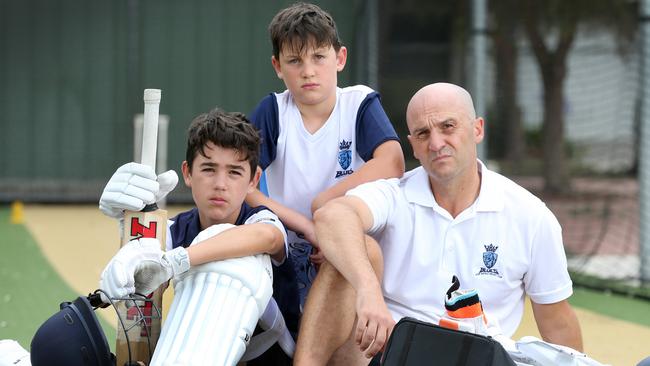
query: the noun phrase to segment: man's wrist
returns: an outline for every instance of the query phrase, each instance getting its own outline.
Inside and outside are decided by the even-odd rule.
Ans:
[[[379,296],[383,297],[383,293],[381,285],[375,278],[374,279],[370,279],[363,281],[362,280],[363,286],[356,290],[361,296]]]

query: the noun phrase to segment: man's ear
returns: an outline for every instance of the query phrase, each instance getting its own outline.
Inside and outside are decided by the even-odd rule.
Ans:
[[[483,140],[484,136],[484,122],[483,118],[479,117],[477,117],[474,122],[474,127],[473,125],[474,131],[475,141],[477,144],[481,142]]]
[[[258,187],[259,181],[261,177],[262,171],[262,169],[258,166],[256,169],[255,173],[252,178],[249,185],[248,193],[250,193],[254,191],[254,189]]]
[[[277,76],[279,79],[283,79],[280,61],[275,58],[275,56],[272,56],[271,58],[272,64]]]
[[[182,166],[181,168],[184,181],[186,186],[190,188],[191,188],[191,175],[190,168],[187,161],[183,161]]]
[[[408,139],[412,149],[414,158],[417,159],[419,159],[417,155],[415,150],[413,141],[413,137],[409,134],[408,136],[407,134],[407,139]]]

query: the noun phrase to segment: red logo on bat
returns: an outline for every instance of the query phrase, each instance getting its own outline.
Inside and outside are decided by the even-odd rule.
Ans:
[[[151,222],[148,227],[141,224],[138,217],[131,217],[131,230],[130,235],[136,239],[143,238],[156,238],[157,222]]]
[[[145,337],[149,334],[151,325],[153,312],[152,309],[152,305],[151,301],[146,301],[143,305],[139,305],[131,307],[127,311],[127,319],[132,320],[140,321],[145,320],[140,324],[141,329],[140,334],[141,337]],[[148,299],[151,299],[153,293],[147,296]]]

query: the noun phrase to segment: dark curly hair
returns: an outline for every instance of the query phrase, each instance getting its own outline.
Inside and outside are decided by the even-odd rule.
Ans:
[[[191,173],[193,162],[198,153],[206,157],[204,149],[209,141],[223,148],[233,149],[239,152],[241,159],[249,162],[251,170],[251,178],[252,180],[258,166],[259,154],[261,140],[257,131],[244,114],[237,112],[226,112],[218,108],[216,108],[211,111],[198,116],[192,121],[188,131],[188,135],[186,153],[186,160]]]

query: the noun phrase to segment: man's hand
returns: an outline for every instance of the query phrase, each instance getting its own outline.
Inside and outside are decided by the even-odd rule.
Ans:
[[[113,257],[102,273],[100,281],[100,289],[104,290],[110,298],[123,298],[136,292],[147,295],[173,277],[187,271],[190,266],[188,255],[185,248],[180,247],[167,252],[161,252],[158,240],[151,238],[143,238],[131,241],[121,248],[119,252]],[[102,301],[109,302],[102,292]]]
[[[309,254],[309,259],[317,268],[326,260],[324,255],[322,251],[317,247],[313,245],[313,249],[310,255]]]
[[[325,261],[325,257],[322,251],[319,249],[315,232],[313,221],[306,219],[304,225],[299,232],[299,237],[309,242],[312,246],[312,250],[309,256],[309,260],[316,266],[317,270],[321,264]]]
[[[381,288],[357,291],[356,309],[357,311],[357,324],[355,332],[355,341],[368,359],[373,357],[382,350],[391,333],[395,323],[384,301]]]
[[[174,170],[170,170],[157,176],[151,167],[141,164],[132,162],[124,165],[117,169],[106,185],[100,199],[99,206],[101,211],[108,216],[115,218],[122,218],[124,210],[138,211],[145,207],[146,204],[151,204],[157,202],[166,196],[175,187],[178,182],[178,177]]]

